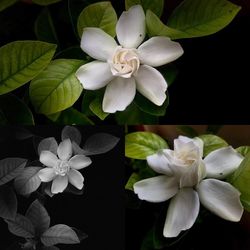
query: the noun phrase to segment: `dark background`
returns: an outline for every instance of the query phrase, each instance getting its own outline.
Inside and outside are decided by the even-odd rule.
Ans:
[[[51,218],[51,226],[58,224],[65,224],[81,230],[89,236],[78,245],[57,245],[62,249],[70,249],[75,250],[79,249],[92,250],[98,249],[107,250],[111,250],[124,249],[124,194],[124,150],[123,127],[115,126],[85,126],[83,127],[78,127],[83,136],[83,141],[91,135],[100,132],[108,133],[112,135],[117,136],[120,140],[116,147],[107,153],[94,156],[91,156],[92,164],[86,168],[82,169],[81,172],[85,179],[85,186],[83,195],[76,195],[68,193],[59,194],[46,199],[45,206]],[[15,139],[22,131],[22,127],[2,127],[0,130],[0,160],[9,157],[22,157],[31,160],[38,160],[32,140],[33,139],[19,140]],[[24,127],[38,136],[45,137],[53,136],[60,142],[61,131],[63,127],[49,126],[38,126],[34,127]],[[0,221],[1,244],[0,249],[4,250],[10,245],[16,242],[22,242],[22,240],[8,232],[7,225],[1,218]],[[28,200],[18,196],[18,212],[24,214],[27,208],[35,198],[32,195]]]

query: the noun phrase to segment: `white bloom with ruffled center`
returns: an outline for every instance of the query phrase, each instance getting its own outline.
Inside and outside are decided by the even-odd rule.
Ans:
[[[239,154],[231,147],[224,147],[211,152],[202,160],[203,150],[203,141],[198,138],[192,139],[180,135],[179,138],[174,140],[174,150],[166,149],[160,151],[156,154],[147,157],[147,163],[156,172],[162,174],[156,177],[145,179],[134,184],[134,191],[141,200],[145,200],[151,202],[162,202],[172,198],[170,202],[164,227],[163,234],[166,237],[177,237],[182,230],[186,230],[192,227],[199,213],[200,203],[209,210],[215,214],[226,220],[233,221],[239,221],[243,212],[243,208],[240,199],[240,192],[230,184],[217,179],[223,179],[237,169],[244,157]]]
[[[54,194],[59,193],[64,191],[68,185],[68,181],[79,190],[83,188],[83,183],[84,179],[82,175],[78,170],[88,166],[91,164],[91,159],[83,155],[76,155],[72,157],[72,145],[70,139],[64,139],[59,145],[57,149],[57,155],[49,151],[42,151],[40,155],[40,162],[47,167],[42,169],[37,173],[42,182],[48,182],[52,181],[51,192]]]
[[[171,41],[168,37],[153,37],[143,43],[145,36],[145,15],[141,5],[136,5],[131,7],[128,11],[122,13],[116,25],[116,34],[120,45],[109,35],[99,28],[85,28],[81,40],[81,49],[96,60],[80,67],[76,72],[76,76],[83,85],[84,89],[95,90],[107,86],[105,92],[102,107],[105,112],[112,113],[119,111],[123,111],[133,100],[136,93],[136,89],[143,95],[156,105],[161,106],[164,102],[166,98],[167,83],[159,71],[154,68],[168,63],[174,61],[183,54],[183,50],[179,43]]]

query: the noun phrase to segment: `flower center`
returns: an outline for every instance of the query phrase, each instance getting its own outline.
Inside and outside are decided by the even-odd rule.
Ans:
[[[68,163],[68,161],[59,161],[56,167],[55,168],[55,173],[58,175],[65,176],[70,169],[70,167]]]
[[[111,67],[111,71],[113,75],[118,76],[125,78],[129,78],[138,71],[140,64],[140,62],[136,49],[129,49],[123,48],[120,46],[118,46],[113,56],[111,61],[109,62]]]

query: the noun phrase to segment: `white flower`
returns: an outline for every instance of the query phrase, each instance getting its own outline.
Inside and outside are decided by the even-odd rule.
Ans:
[[[83,189],[83,184],[84,178],[78,170],[88,166],[91,164],[91,159],[83,155],[76,155],[72,157],[72,145],[70,139],[64,139],[59,145],[57,149],[57,155],[49,151],[42,151],[40,155],[40,162],[44,164],[47,167],[42,169],[37,173],[42,182],[49,182],[53,180],[51,190],[51,192],[55,194],[58,193],[63,192],[68,185],[68,181],[69,182],[78,189]]]
[[[240,199],[240,192],[229,183],[219,180],[224,178],[235,170],[244,158],[239,154],[230,146],[218,149],[212,152],[202,159],[203,151],[203,142],[198,138],[192,139],[181,136],[174,141],[174,150],[166,149],[160,151],[156,154],[147,157],[148,164],[154,171],[163,174],[156,177],[145,179],[134,184],[134,191],[140,199],[152,202],[162,202],[172,198],[170,202],[164,227],[163,234],[166,237],[177,237],[181,231],[191,228],[195,221],[199,213],[200,203],[210,211],[224,219],[231,221],[239,221],[243,212],[243,208]]]
[[[136,93],[136,89],[143,95],[156,105],[161,106],[166,98],[165,92],[167,88],[167,84],[161,73],[154,68],[165,64],[175,60],[183,54],[183,50],[179,43],[171,41],[168,37],[153,37],[141,44],[145,37],[145,15],[141,5],[136,5],[131,7],[128,11],[122,13],[117,23],[116,28],[117,38],[120,44],[119,46],[112,37],[99,28],[85,28],[81,40],[81,48],[88,54],[97,60],[83,65],[77,70],[76,75],[79,80],[83,85],[85,89],[94,90],[107,86],[105,92],[102,107],[105,112],[112,113],[124,110],[133,100]]]

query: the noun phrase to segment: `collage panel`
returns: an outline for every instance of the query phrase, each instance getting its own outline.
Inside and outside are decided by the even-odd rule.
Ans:
[[[142,126],[130,126],[125,138],[126,172],[126,250],[154,250],[159,249],[170,250],[231,249],[229,250],[249,249],[250,245],[250,192],[250,125],[144,125]]]
[[[123,126],[37,126],[33,127],[21,126],[0,127],[0,215],[1,249],[5,250],[32,249],[42,250],[57,249],[65,250],[90,249],[108,249],[112,250],[124,249],[124,137]]]

